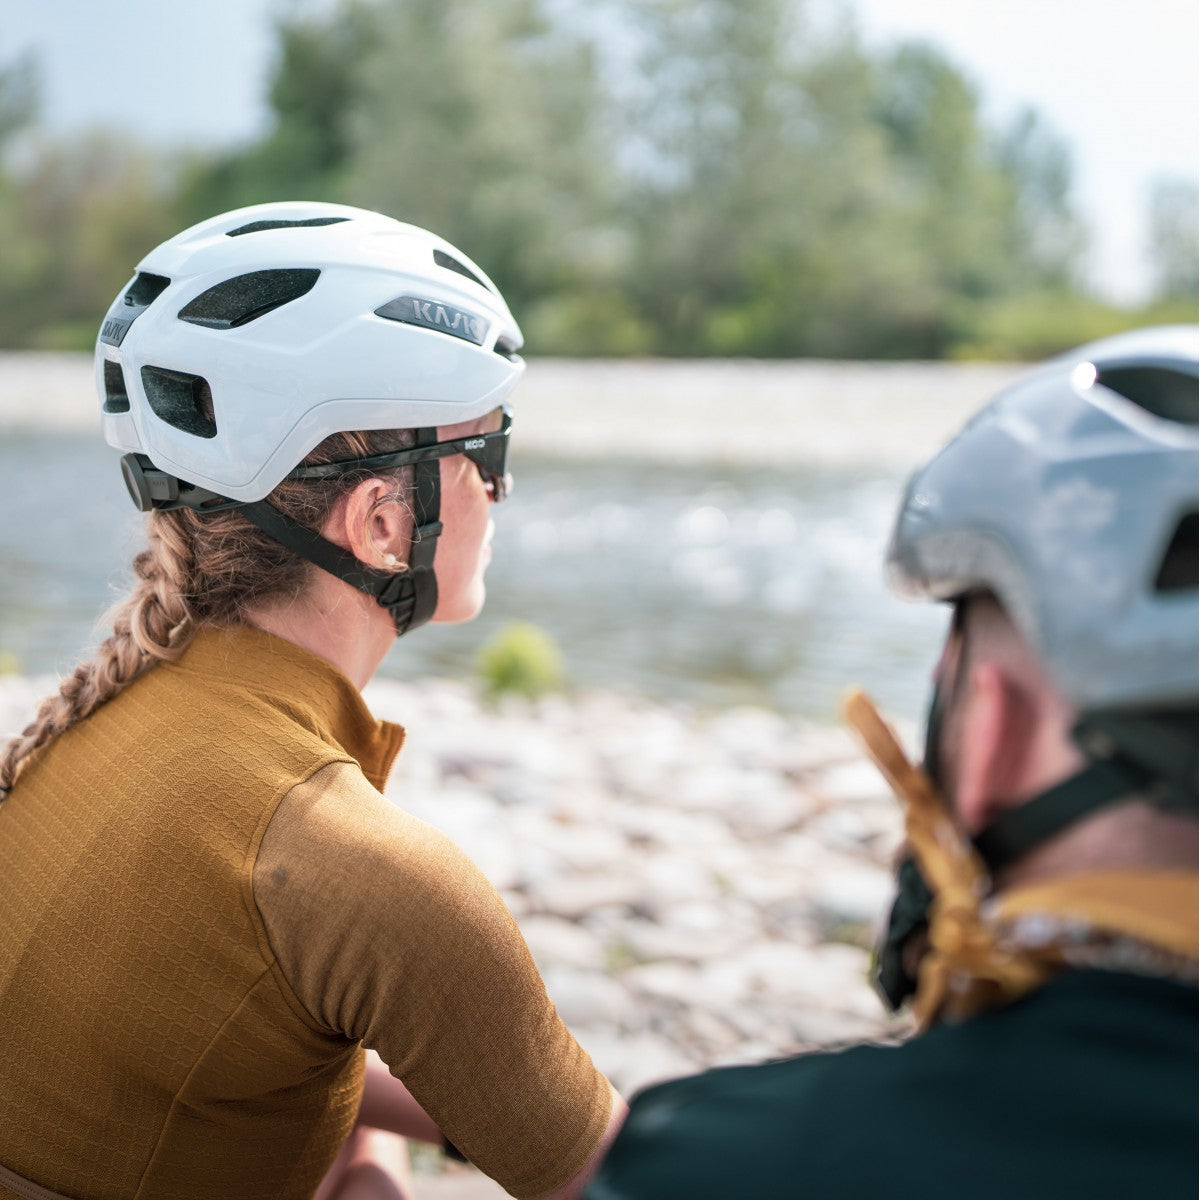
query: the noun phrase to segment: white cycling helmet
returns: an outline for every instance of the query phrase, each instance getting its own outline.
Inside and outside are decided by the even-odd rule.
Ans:
[[[105,317],[96,346],[96,381],[103,407],[103,432],[110,445],[145,458],[160,472],[234,501],[253,502],[265,497],[323,438],[340,431],[443,426],[479,417],[501,405],[522,376],[521,333],[504,300],[483,271],[453,246],[423,229],[359,208],[312,202],[283,202],[243,208],[193,226],[148,253]]]

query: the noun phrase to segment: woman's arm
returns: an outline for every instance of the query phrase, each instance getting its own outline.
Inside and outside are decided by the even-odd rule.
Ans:
[[[358,1125],[383,1130],[433,1144],[442,1144],[443,1136],[439,1128],[400,1080],[393,1076],[375,1051],[368,1051],[363,1093],[357,1120]]]
[[[614,1088],[612,1092],[612,1109],[609,1123],[604,1135],[591,1156],[576,1175],[563,1186],[544,1196],[538,1200],[578,1200],[583,1194],[583,1190],[594,1175],[613,1141],[616,1137],[628,1113],[628,1106]]]
[[[254,897],[280,968],[299,1001],[318,1025],[375,1049],[437,1127],[478,1167],[520,1198],[575,1192],[615,1119],[611,1087],[559,1019],[517,926],[499,896],[473,863],[445,836],[388,803],[351,763],[334,763],[284,797],[265,834],[254,870]]]

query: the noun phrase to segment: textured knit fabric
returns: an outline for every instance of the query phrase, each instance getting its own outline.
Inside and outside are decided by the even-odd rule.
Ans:
[[[611,1116],[611,1089],[558,1018],[512,917],[490,884],[456,846],[436,830],[389,804],[352,765],[332,764],[289,792],[268,827],[254,872],[254,891],[279,963],[295,993],[321,1028],[343,1032],[377,1051],[459,1150],[516,1196],[541,1196],[574,1176],[596,1148]]]
[[[404,734],[374,720],[353,685],[323,660],[255,630],[202,631],[177,664],[159,665],[33,758],[0,811],[0,1049],[0,1162],[23,1177],[82,1200],[222,1197],[285,1200],[310,1196],[353,1123],[361,1090],[362,1056],[359,1034],[298,997],[277,960],[253,893],[254,868],[261,841],[282,798],[334,763],[380,788]],[[429,1005],[442,1037],[452,1039],[456,1011],[439,995]],[[458,951],[440,928],[441,943],[427,946],[429,978]],[[595,1077],[584,1099],[584,1127],[595,1125]],[[495,1009],[497,1043],[510,1033],[503,1005]],[[476,1079],[481,1092],[491,1087],[482,1056]],[[470,871],[464,861],[442,855],[448,871]],[[370,918],[386,928],[393,915],[380,906]],[[567,1140],[583,1137],[576,1121]]]
[[[634,1099],[628,1119],[586,1195],[587,1200],[774,1200],[888,1197],[921,1200],[1128,1200],[1132,1197],[1191,1200],[1197,1195],[1197,993],[1190,985],[1114,972],[1068,972],[1012,1005],[986,1012],[959,1025],[943,1025],[898,1047],[863,1046],[836,1053],[813,1054],[759,1066],[729,1068],[651,1088]]]

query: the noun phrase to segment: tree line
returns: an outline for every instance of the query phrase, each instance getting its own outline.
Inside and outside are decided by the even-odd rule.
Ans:
[[[38,132],[36,62],[0,63],[0,346],[66,348],[89,346],[99,317],[142,253],[182,226],[234,206],[284,198],[331,200],[374,208],[434,230],[462,247],[494,277],[521,321],[533,354],[810,356],[872,358],[1033,357],[1140,322],[1196,319],[1196,188],[1192,182],[1163,184],[1151,199],[1151,256],[1158,289],[1153,304],[1131,313],[1088,294],[1087,238],[1071,202],[1070,153],[1037,113],[1023,112],[1004,129],[988,126],[974,85],[953,62],[927,43],[869,50],[849,16],[799,0],[342,0],[320,12],[294,5],[277,18],[267,129],[258,140],[230,149],[166,153],[96,130],[65,140]]]

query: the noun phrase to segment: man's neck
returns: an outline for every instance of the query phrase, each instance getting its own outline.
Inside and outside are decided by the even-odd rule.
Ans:
[[[1073,825],[996,873],[995,890],[999,892],[1081,872],[1104,869],[1196,869],[1200,843],[1196,816],[1163,811],[1145,802],[1130,802],[1104,809]]]

